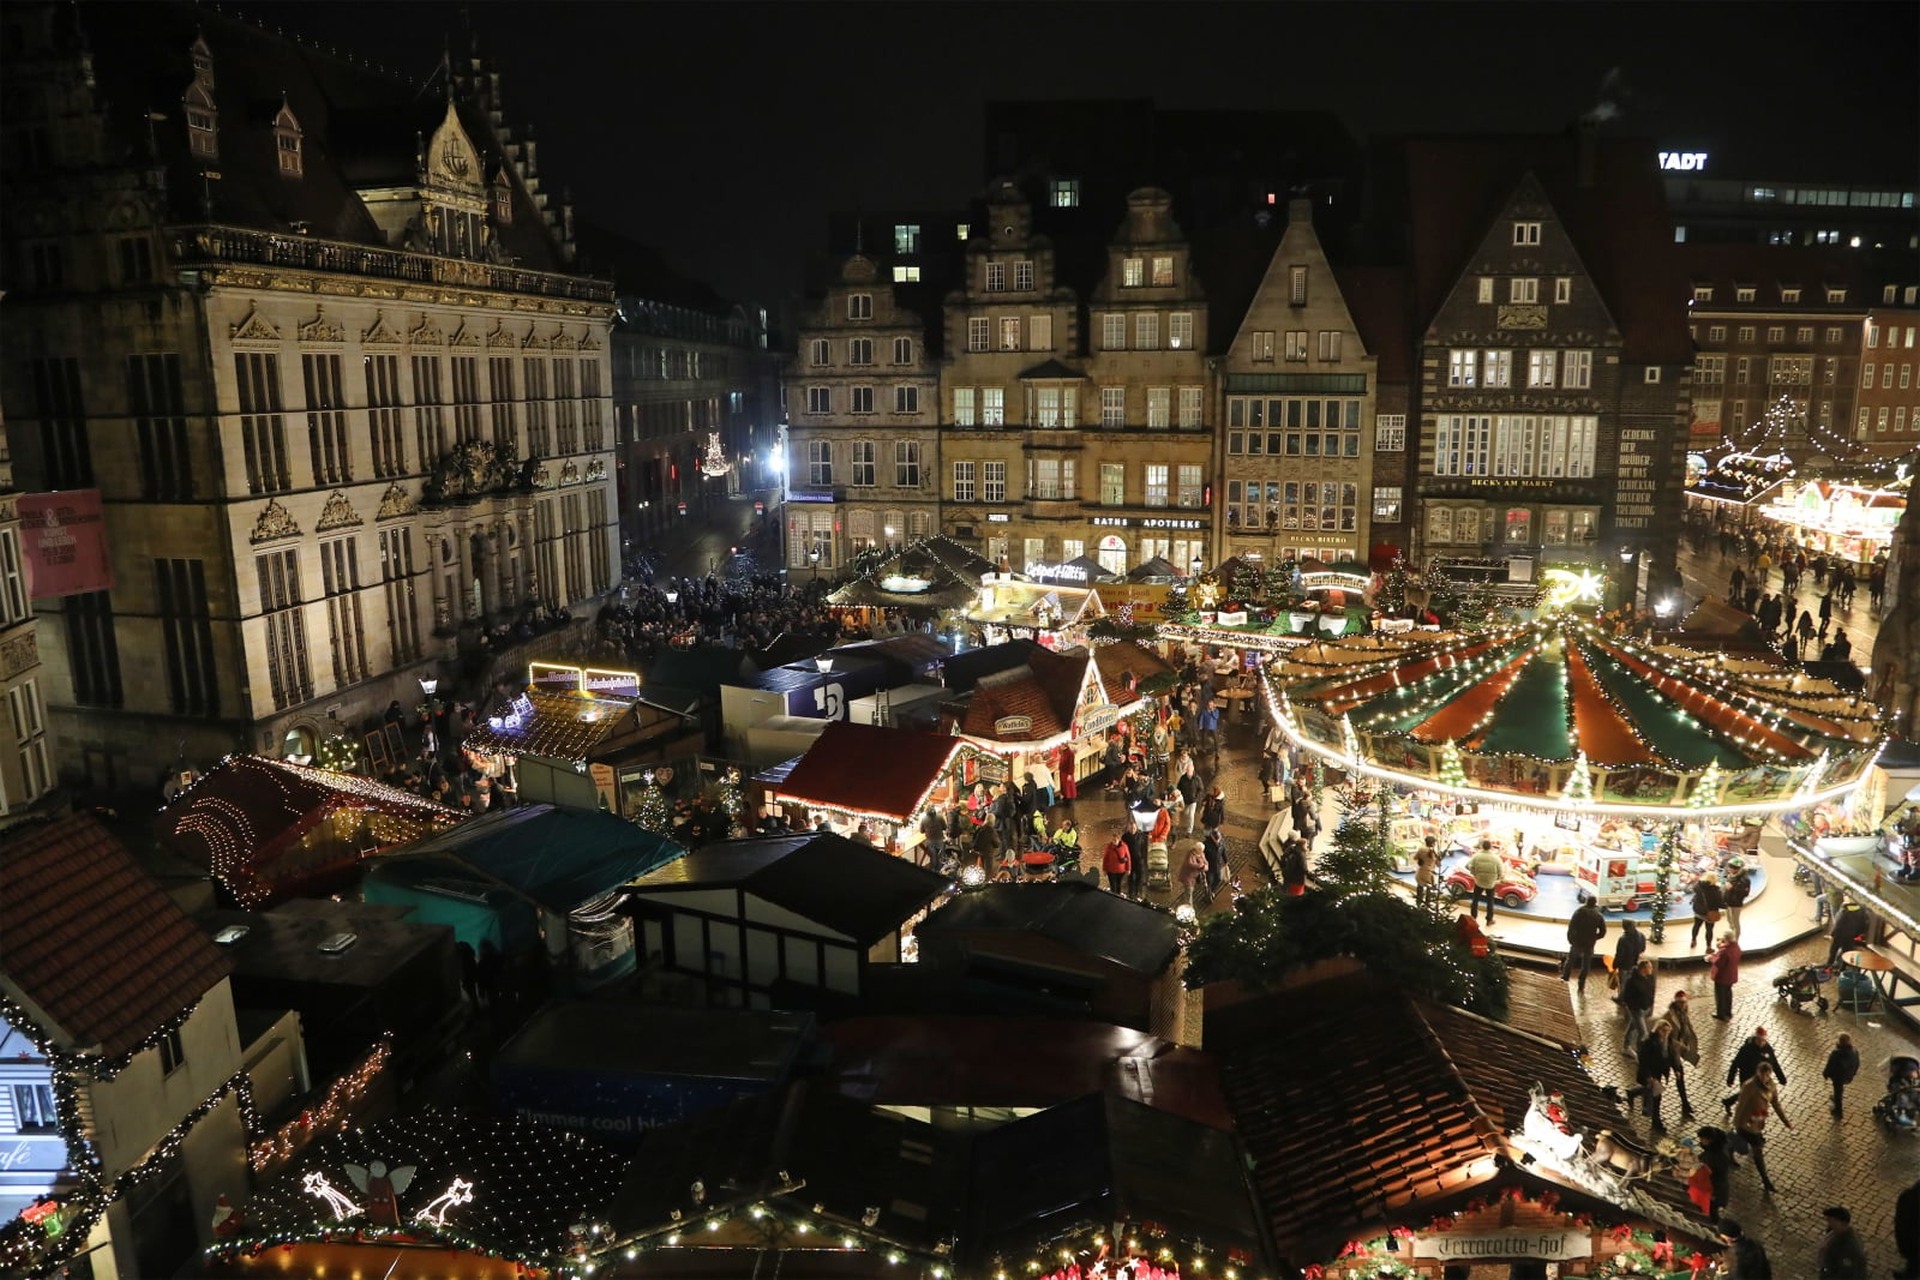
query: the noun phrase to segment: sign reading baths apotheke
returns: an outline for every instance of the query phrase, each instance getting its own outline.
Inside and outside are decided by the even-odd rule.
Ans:
[[[1412,1241],[1412,1256],[1445,1259],[1535,1259],[1547,1261],[1560,1261],[1589,1258],[1592,1254],[1591,1236],[1583,1230],[1549,1231],[1514,1231],[1484,1233],[1457,1231],[1416,1234]]]

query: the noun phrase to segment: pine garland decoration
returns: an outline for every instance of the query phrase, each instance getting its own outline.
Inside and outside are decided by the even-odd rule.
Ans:
[[[360,746],[343,733],[336,733],[323,740],[318,749],[316,762],[320,767],[334,772],[347,773],[355,771],[359,765],[360,755]]]
[[[1657,853],[1655,880],[1655,897],[1651,905],[1650,942],[1657,944],[1663,940],[1669,902],[1669,897],[1681,832],[1680,823],[1671,823],[1664,830]]]

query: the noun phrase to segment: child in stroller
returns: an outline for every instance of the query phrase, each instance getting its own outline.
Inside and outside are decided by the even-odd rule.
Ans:
[[[1774,979],[1773,984],[1778,998],[1787,1000],[1794,1011],[1798,1012],[1809,1002],[1815,1003],[1819,1013],[1824,1014],[1829,1011],[1830,1001],[1818,991],[1821,985],[1833,978],[1833,970],[1827,966],[1805,965],[1796,968]]]
[[[1899,1055],[1890,1061],[1887,1093],[1873,1108],[1876,1117],[1890,1128],[1907,1133],[1920,1132],[1920,1058]]]

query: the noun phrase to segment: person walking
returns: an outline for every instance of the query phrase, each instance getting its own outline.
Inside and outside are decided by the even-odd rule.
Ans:
[[[1577,991],[1583,995],[1597,943],[1607,932],[1607,923],[1602,913],[1583,890],[1580,895],[1580,904],[1572,914],[1566,929],[1569,951],[1562,965],[1561,976],[1562,980],[1577,976]]]
[[[1719,945],[1708,958],[1708,969],[1714,991],[1715,1009],[1714,1020],[1731,1021],[1733,992],[1739,976],[1739,965],[1742,953],[1738,943],[1729,937],[1722,938]]]
[[[1701,933],[1704,926],[1706,938],[1705,950],[1711,951],[1714,944],[1714,931],[1725,905],[1724,895],[1715,872],[1706,870],[1696,880],[1691,896],[1693,920],[1688,949],[1699,945]]]
[[[1637,921],[1629,917],[1622,921],[1622,932],[1614,948],[1612,976],[1609,985],[1617,990],[1637,965],[1648,944],[1647,936],[1639,931]],[[1621,998],[1617,993],[1613,998],[1616,1004],[1621,1003]]]
[[[1740,938],[1740,913],[1751,893],[1751,875],[1743,859],[1730,859],[1731,874],[1722,892],[1725,914],[1726,936],[1736,941]]]
[[[1859,1054],[1852,1042],[1850,1035],[1842,1033],[1839,1037],[1824,1066],[1822,1076],[1831,1083],[1832,1093],[1831,1115],[1837,1119],[1842,1118],[1844,1089],[1857,1075],[1860,1064]]]
[[[1621,999],[1628,1016],[1622,1052],[1629,1055],[1637,1053],[1640,1044],[1650,1031],[1649,1018],[1655,1004],[1655,985],[1653,961],[1642,959],[1622,982]]]
[[[1902,1266],[1894,1272],[1895,1280],[1920,1280],[1920,1178],[1899,1194],[1895,1203],[1893,1233],[1895,1244],[1902,1257]]]
[[[1832,1206],[1822,1211],[1827,1231],[1817,1251],[1819,1280],[1866,1280],[1869,1274],[1867,1257],[1863,1242],[1851,1225],[1851,1211],[1843,1206]]]
[[[1200,823],[1203,828],[1217,832],[1224,824],[1226,813],[1226,804],[1222,787],[1218,781],[1208,788],[1200,806]]]
[[[1762,1063],[1768,1064],[1780,1085],[1787,1082],[1777,1056],[1770,1043],[1766,1027],[1760,1026],[1738,1049],[1728,1068],[1726,1082],[1728,1086],[1744,1085],[1755,1073]],[[1734,1091],[1722,1099],[1723,1113],[1729,1113],[1738,1099],[1737,1086]]]
[[[1862,904],[1845,897],[1834,915],[1830,935],[1829,968],[1837,965],[1843,954],[1864,944],[1870,925],[1870,916]]]
[[[1122,895],[1131,870],[1131,857],[1124,834],[1117,833],[1103,849],[1102,870],[1105,875],[1109,892]]]
[[[1283,848],[1280,864],[1281,879],[1285,893],[1289,896],[1303,896],[1309,873],[1306,843],[1297,836],[1288,840]]]
[[[1636,1060],[1636,1086],[1626,1093],[1629,1104],[1637,1096],[1640,1100],[1643,1113],[1651,1118],[1653,1135],[1661,1136],[1667,1133],[1661,1113],[1661,1102],[1673,1065],[1670,1043],[1672,1025],[1662,1020],[1653,1025],[1648,1035],[1639,1042]]]
[[[1207,864],[1207,888],[1209,901],[1217,895],[1227,879],[1228,861],[1223,838],[1218,826],[1207,827],[1203,841],[1203,849]]]
[[[1149,833],[1140,828],[1137,822],[1129,815],[1122,837],[1128,849],[1128,896],[1136,900],[1142,899],[1149,854]]]
[[[1682,988],[1675,991],[1661,1017],[1672,1029],[1668,1044],[1672,1058],[1673,1078],[1681,1106],[1680,1118],[1683,1122],[1695,1119],[1686,1085],[1686,1068],[1699,1066],[1700,1058],[1697,1035],[1690,1016],[1690,997],[1686,989]]]
[[[1489,840],[1481,839],[1477,852],[1468,860],[1466,868],[1474,884],[1469,903],[1469,914],[1474,914],[1484,898],[1487,922],[1490,927],[1494,920],[1494,903],[1497,886],[1504,869]]]
[[[1772,1066],[1763,1060],[1758,1066],[1754,1074],[1741,1088],[1732,1114],[1736,1134],[1744,1143],[1762,1182],[1764,1191],[1770,1195],[1776,1190],[1765,1164],[1765,1129],[1769,1120],[1776,1115],[1788,1130],[1794,1127],[1781,1106]]]
[[[1417,905],[1427,905],[1437,900],[1438,880],[1437,874],[1440,858],[1436,837],[1428,834],[1414,855],[1415,877],[1415,900]]]
[[[1710,1222],[1719,1224],[1721,1211],[1730,1196],[1730,1180],[1732,1161],[1726,1130],[1711,1126],[1703,1126],[1697,1132],[1699,1143],[1698,1164],[1688,1180],[1688,1196]]]
[[[1180,797],[1185,816],[1185,833],[1193,836],[1200,814],[1199,801],[1202,795],[1202,785],[1196,773],[1188,772],[1180,775],[1176,783],[1176,790]]]
[[[1725,1265],[1729,1268],[1719,1280],[1774,1280],[1770,1260],[1760,1242],[1745,1235],[1740,1224],[1731,1218],[1720,1220],[1720,1237],[1727,1246]]]

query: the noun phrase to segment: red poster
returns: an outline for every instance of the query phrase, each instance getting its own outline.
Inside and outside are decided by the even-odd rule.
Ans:
[[[21,496],[18,501],[22,541],[30,596],[35,599],[47,599],[107,590],[114,585],[99,490],[87,489]]]

